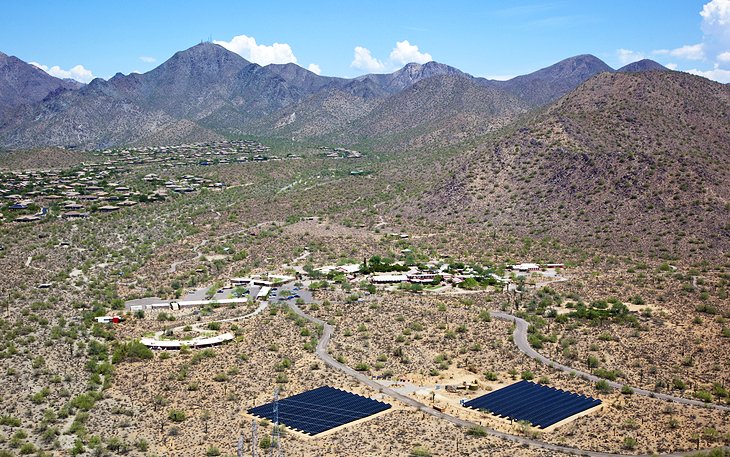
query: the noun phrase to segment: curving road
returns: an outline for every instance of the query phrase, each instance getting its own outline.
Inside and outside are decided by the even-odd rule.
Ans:
[[[489,428],[483,427],[479,424],[440,412],[419,401],[395,391],[376,382],[366,375],[355,370],[350,367],[335,360],[327,351],[327,347],[334,330],[332,326],[322,320],[304,313],[296,304],[290,303],[289,307],[298,315],[310,321],[323,327],[323,333],[315,350],[316,355],[328,366],[358,380],[360,382],[384,394],[418,410],[437,418],[465,428],[476,427],[482,427],[489,435],[515,443],[532,447],[570,454],[593,457],[623,457],[627,454],[616,454],[603,452],[582,450],[566,446],[553,444],[520,436],[513,435]],[[493,316],[499,318],[510,318],[507,320],[516,320],[518,329],[522,327],[518,320],[524,322],[524,339],[526,344],[527,321],[500,312],[498,317],[496,311]],[[668,457],[688,456],[698,451],[685,451],[671,454],[662,454]],[[522,331],[515,330],[515,341],[519,340],[518,334],[523,335]],[[527,347],[539,357],[542,357],[528,345]],[[644,455],[648,457],[657,454]]]
[[[539,361],[553,368],[564,372],[571,373],[593,382],[604,379],[589,373],[584,372],[556,362],[542,355],[530,346],[527,338],[529,323],[523,319],[501,311],[490,311],[492,317],[502,320],[509,321],[515,323],[515,330],[513,335],[513,339],[519,350],[529,357]],[[650,391],[644,389],[631,387],[635,394],[681,404],[709,408],[725,411],[730,411],[730,406],[704,402]],[[622,388],[625,384],[606,380],[611,387],[618,389]]]

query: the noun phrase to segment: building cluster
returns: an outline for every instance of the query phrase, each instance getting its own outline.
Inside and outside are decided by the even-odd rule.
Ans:
[[[509,283],[509,279],[500,276],[490,271],[478,271],[471,267],[467,266],[456,268],[448,264],[442,263],[430,262],[419,266],[412,266],[405,271],[396,271],[367,274],[362,274],[362,266],[358,264],[350,264],[334,266],[326,266],[314,269],[319,275],[328,276],[342,274],[349,280],[353,281],[363,277],[373,284],[382,285],[403,283],[420,284],[431,284],[437,283],[457,285],[470,278],[481,281],[487,279],[496,283],[503,284]],[[403,267],[399,262],[397,267]]]
[[[543,264],[531,263],[522,263],[518,264],[511,265],[507,268],[515,272],[524,273],[535,272],[544,270],[549,269],[560,269],[564,268],[564,264],[560,263],[547,263]]]
[[[270,148],[255,141],[247,140],[234,140],[228,141],[196,143],[168,146],[161,146],[137,148],[109,149],[93,153],[103,159],[104,164],[130,167],[131,166],[149,164],[158,164],[164,167],[191,165],[200,165],[204,166],[240,162],[265,160],[275,157],[268,155]]]
[[[320,146],[319,148],[325,155],[325,157],[339,159],[353,159],[362,157],[362,153],[358,151],[340,147],[333,148],[324,146]]]
[[[73,169],[58,171],[12,171],[0,173],[0,222],[10,222],[27,223],[39,221],[51,213],[56,217],[67,219],[87,218],[94,212],[105,213],[115,212],[127,207],[132,207],[141,202],[152,202],[168,199],[169,192],[182,193],[193,193],[201,188],[218,189],[226,188],[224,183],[192,175],[168,179],[153,173],[148,174],[142,179],[157,188],[150,190],[141,190],[143,186],[138,189],[115,181],[120,173],[127,170],[121,166],[111,165],[106,163],[86,163]]]
[[[462,269],[454,270],[447,264],[439,266],[431,264],[427,264],[425,270],[417,267],[412,267],[409,271],[396,274],[379,274],[371,275],[369,279],[373,284],[394,284],[398,283],[425,284],[450,284],[456,286],[469,279],[480,281],[489,280],[497,284],[507,284],[510,282],[508,278],[504,278],[492,272],[479,272],[470,267],[466,267]]]
[[[458,286],[464,282],[469,280],[498,285],[509,285],[511,281],[509,277],[500,275],[490,268],[472,267],[467,265],[432,262],[410,267],[405,271],[397,271],[404,270],[402,262],[397,262],[394,266],[393,271],[386,271],[368,274],[362,274],[362,265],[354,264],[321,267],[314,270],[321,276],[343,275],[350,281],[358,280],[363,278],[376,285],[384,285],[405,283],[427,285],[437,284]],[[537,264],[533,262],[513,265],[508,265],[505,269],[518,274],[564,268],[564,264],[556,263]]]
[[[85,164],[74,169],[61,171],[13,171],[0,173],[0,197],[3,201],[0,205],[0,221],[31,222],[38,221],[45,217],[53,210],[54,215],[63,218],[79,218],[89,216],[91,211],[110,212],[126,207],[136,205],[142,198],[143,193],[111,180],[118,168],[97,164]],[[159,199],[157,195],[144,195],[149,200]]]

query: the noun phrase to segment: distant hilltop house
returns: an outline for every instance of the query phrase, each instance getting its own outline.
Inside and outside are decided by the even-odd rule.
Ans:
[[[40,217],[36,215],[22,215],[24,216],[20,216],[13,220],[16,222],[23,223],[25,223],[32,222],[41,220],[40,219]]]
[[[70,211],[62,214],[62,217],[67,219],[84,218],[89,216],[89,213],[87,212]]]

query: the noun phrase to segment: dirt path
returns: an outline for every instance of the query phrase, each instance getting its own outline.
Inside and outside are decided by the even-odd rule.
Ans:
[[[196,323],[191,326],[191,330],[202,333],[208,330],[204,327],[213,322],[220,323],[236,322],[249,319],[261,313],[268,305],[268,301],[262,301],[260,305],[253,311],[245,315],[231,318],[206,321]],[[174,333],[180,331],[190,324],[185,324],[169,329]],[[159,339],[163,336],[166,330],[155,332],[154,338]]]
[[[527,338],[529,323],[523,319],[501,311],[491,311],[492,317],[502,320],[510,321],[515,323],[515,330],[513,336],[514,342],[520,351],[531,358],[539,361],[546,365],[558,370],[569,373],[573,373],[589,381],[596,382],[603,379],[599,377],[558,363],[542,355],[530,346]],[[730,406],[723,405],[712,403],[707,403],[697,400],[688,399],[631,387],[635,394],[681,404],[706,408],[711,408],[726,411],[730,411]],[[625,384],[612,381],[605,380],[612,388],[621,389]]]
[[[362,373],[355,370],[348,366],[338,362],[328,353],[327,348],[330,339],[333,333],[333,327],[320,319],[316,318],[305,313],[294,304],[289,304],[290,308],[298,315],[324,328],[324,332],[318,343],[315,353],[326,365],[345,374],[374,389],[422,412],[464,428],[481,427],[489,435],[526,446],[570,454],[593,457],[615,457],[628,455],[582,450],[566,446],[553,444],[531,439],[526,437],[513,435],[489,428],[483,427],[476,423],[443,413],[432,408],[427,405],[412,398],[399,393],[392,389],[384,386]],[[694,450],[662,455],[670,457],[691,455],[698,452]],[[514,317],[503,313],[507,317]]]

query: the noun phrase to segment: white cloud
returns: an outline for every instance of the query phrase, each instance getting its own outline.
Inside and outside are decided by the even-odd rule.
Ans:
[[[94,76],[92,72],[81,65],[77,65],[68,70],[64,70],[58,66],[53,66],[49,68],[48,66],[35,62],[30,62],[30,64],[36,66],[52,76],[63,79],[73,79],[80,82],[87,83],[94,79]]]
[[[397,42],[389,57],[391,61],[401,64],[405,64],[413,62],[421,64],[434,60],[429,53],[421,53],[417,45],[411,45],[408,40],[406,40]]]
[[[700,14],[703,18],[703,22],[709,25],[716,25],[725,26],[730,25],[730,0],[712,0],[703,6],[703,8]]]
[[[730,70],[725,70],[721,69],[716,64],[712,70],[705,71],[694,69],[687,70],[688,73],[696,75],[705,77],[712,80],[722,83],[730,83]]]
[[[712,0],[704,5],[700,14],[702,21],[701,27],[703,34],[703,41],[705,44],[705,50],[707,55],[718,55],[730,49],[730,0]]]
[[[683,71],[723,83],[730,83],[730,70],[723,69],[730,63],[730,15],[730,0],[709,0],[703,6],[699,13],[702,19],[701,28],[703,34],[701,43],[687,45],[674,49],[663,49],[652,51],[656,55],[665,55],[685,60],[704,61],[707,65],[712,65],[711,69],[703,70],[696,68]],[[664,66],[674,71],[679,69],[677,63],[670,63]]]
[[[350,66],[353,68],[364,70],[371,72],[380,71],[384,70],[387,67],[384,63],[373,57],[370,50],[360,46],[356,46],[354,49],[354,58]]]
[[[665,49],[659,50],[654,51],[654,54],[664,55],[668,55],[679,58],[687,60],[702,60],[704,57],[704,43],[699,43],[694,45],[686,45],[679,48],[669,50]]]
[[[149,56],[140,56],[139,59],[143,62],[148,63],[152,63],[156,62],[157,59],[153,57]]]
[[[622,65],[625,65],[644,59],[645,57],[643,53],[636,51],[621,48],[616,51],[619,60]]]
[[[403,65],[414,62],[419,64],[423,64],[433,60],[432,56],[428,53],[421,52],[417,45],[413,45],[407,40],[397,41],[391,52],[387,61],[382,61],[373,56],[370,50],[364,47],[358,46],[354,47],[354,58],[350,66],[357,69],[365,70],[369,72],[378,72],[395,70],[399,65]]]
[[[310,71],[318,75],[322,74],[321,73],[321,69],[320,66],[314,63],[310,63],[307,68]]]
[[[297,59],[288,43],[274,43],[271,45],[257,44],[255,38],[244,35],[239,35],[234,37],[229,41],[214,41],[212,42],[240,55],[251,62],[261,65],[293,63],[297,63]]]

